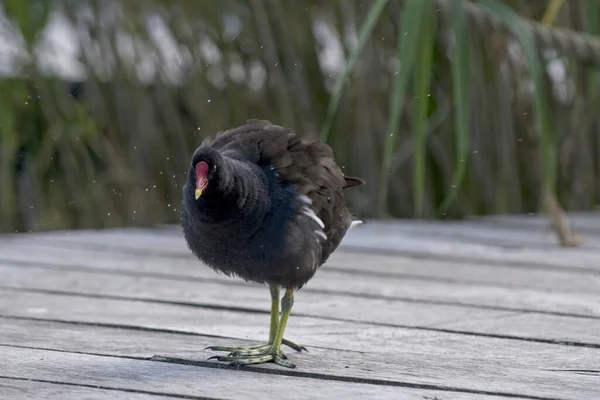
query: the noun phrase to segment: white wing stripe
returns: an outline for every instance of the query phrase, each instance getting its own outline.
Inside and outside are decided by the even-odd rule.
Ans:
[[[304,214],[312,219],[323,229],[325,228],[325,226],[323,222],[316,214],[313,210],[307,207],[303,207],[303,212]]]
[[[316,234],[324,240],[327,240],[327,237],[323,231],[318,230],[314,230],[315,235]]]
[[[299,195],[298,198],[304,203],[310,205],[312,204],[312,201],[308,196],[304,195]]]

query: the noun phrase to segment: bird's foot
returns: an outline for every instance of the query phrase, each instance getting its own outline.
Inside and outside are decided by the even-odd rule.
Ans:
[[[229,356],[259,355],[269,351],[272,345],[271,343],[262,345],[240,346],[209,346],[204,350],[226,351],[230,352]],[[287,346],[298,352],[304,351],[308,351],[305,347],[297,344],[293,342],[286,339],[282,339],[282,344]],[[287,358],[283,352],[281,352],[283,359]]]
[[[274,362],[279,365],[290,368],[295,368],[295,365],[287,360],[287,356],[281,350],[281,348],[276,348],[271,344],[263,344],[265,345],[242,346],[237,347],[223,346],[210,346],[205,349],[220,351],[229,351],[230,353],[226,356],[213,356],[208,359],[215,359],[219,361],[230,362],[230,365],[243,365],[256,364],[270,362]],[[283,343],[297,351],[307,350],[303,347],[284,339]]]
[[[227,362],[234,366],[246,365],[273,362],[279,365],[289,368],[296,368],[295,364],[287,361],[287,357],[280,349],[270,344],[265,345],[251,346],[242,347],[231,351],[229,355],[225,356],[213,356],[207,359],[215,359],[218,361]],[[219,346],[212,346],[207,349],[227,351],[230,351],[231,347]]]

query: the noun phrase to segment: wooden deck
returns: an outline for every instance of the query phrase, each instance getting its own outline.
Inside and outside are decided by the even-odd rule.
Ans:
[[[371,222],[351,232],[337,253],[298,294],[285,336],[307,347],[309,352],[286,352],[298,368],[292,371],[272,364],[235,369],[206,358],[219,353],[202,350],[209,345],[260,342],[268,336],[269,290],[216,274],[192,258],[178,229],[89,231],[0,236],[0,399],[32,399],[308,399],[323,398],[444,400],[525,399],[600,399],[600,216],[576,214],[571,220],[586,242],[578,249],[560,248],[546,221],[530,217],[493,218],[457,223]]]

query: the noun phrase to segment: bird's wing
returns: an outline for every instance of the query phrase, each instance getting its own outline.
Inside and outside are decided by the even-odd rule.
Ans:
[[[209,145],[225,153],[235,154],[259,165],[273,165],[282,182],[295,184],[299,195],[307,196],[312,203],[310,207],[325,225],[324,232],[328,237],[335,236],[339,228],[341,214],[345,212],[342,190],[347,188],[361,185],[365,182],[358,178],[346,177],[335,162],[332,148],[318,138],[308,137],[302,138],[290,129],[273,124],[268,121],[254,119],[241,126],[218,134]]]

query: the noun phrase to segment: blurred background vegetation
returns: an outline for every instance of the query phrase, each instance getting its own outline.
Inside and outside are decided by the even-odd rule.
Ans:
[[[255,117],[324,136],[347,174],[363,176],[368,185],[348,192],[352,210],[362,217],[457,218],[471,214],[534,213],[544,210],[594,210],[600,202],[600,144],[599,55],[600,0],[491,0],[469,1],[437,0],[121,0],[0,0],[0,232],[178,223],[181,189],[191,154],[204,138]]]

